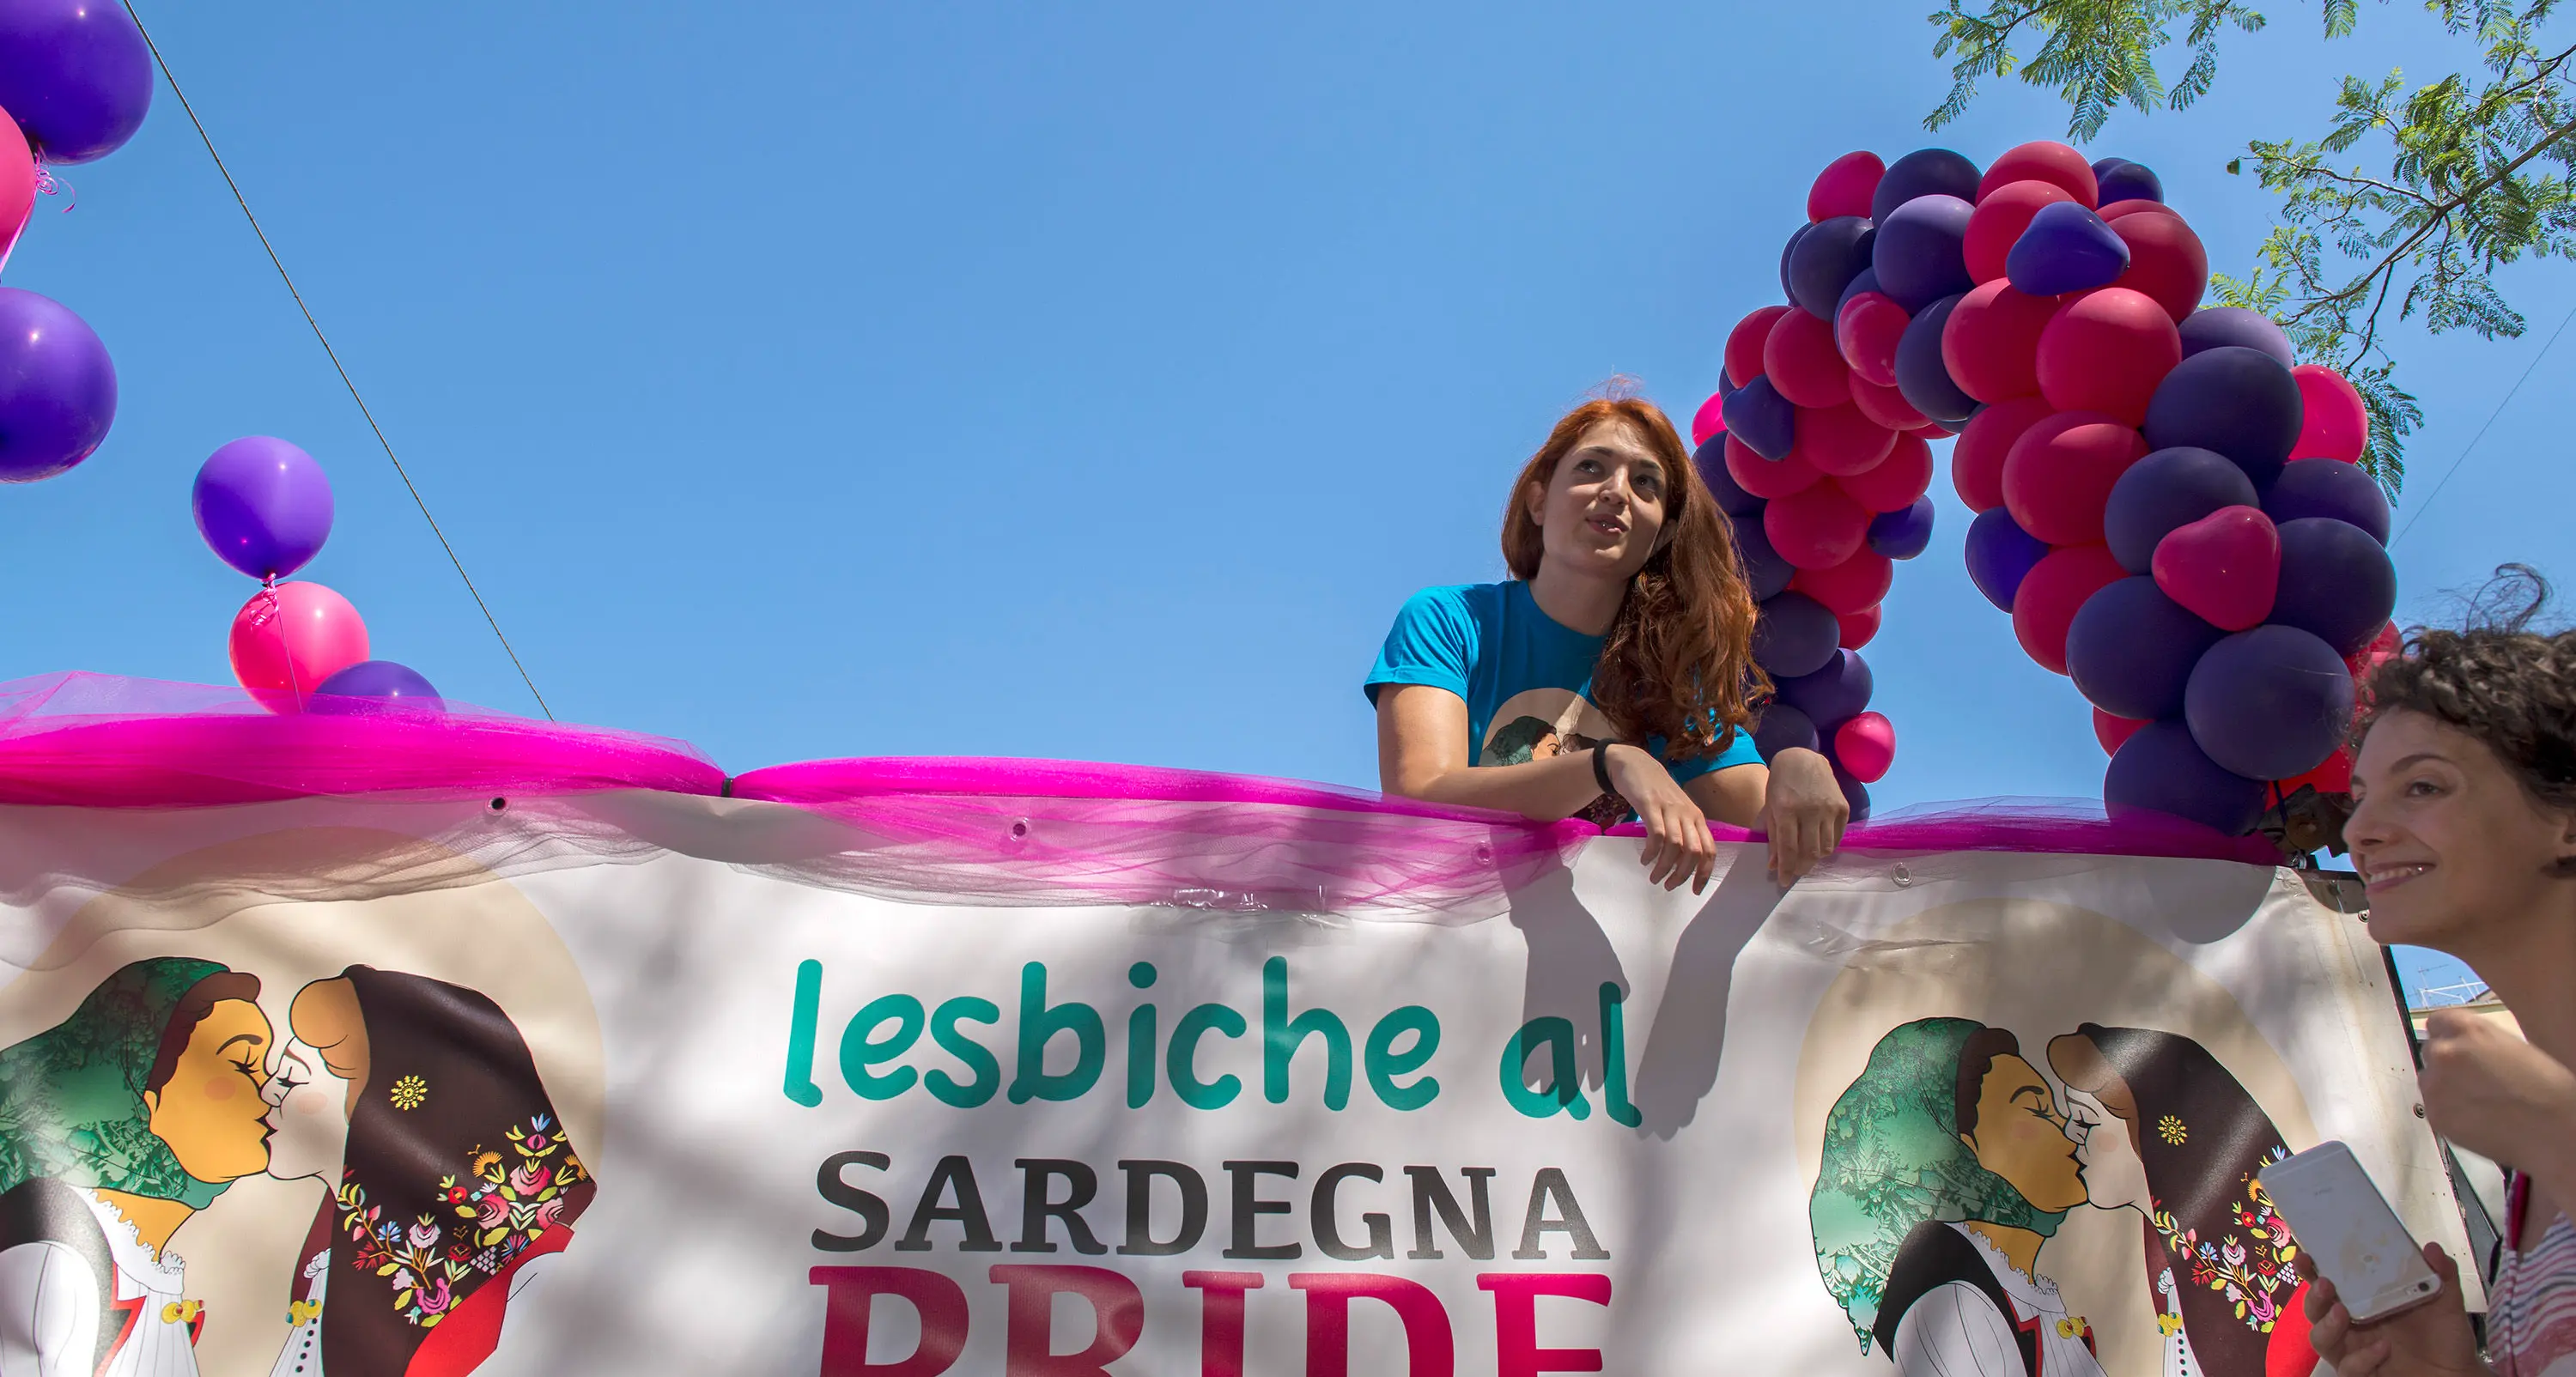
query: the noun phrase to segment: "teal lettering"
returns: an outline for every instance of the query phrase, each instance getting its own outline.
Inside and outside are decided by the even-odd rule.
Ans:
[[[1127,1103],[1130,1108],[1142,1108],[1152,1100],[1156,1084],[1154,1065],[1157,1015],[1155,1007],[1148,1002],[1131,1011],[1128,1024],[1127,1057]],[[1140,961],[1130,966],[1129,977],[1131,985],[1140,990],[1151,988],[1158,974],[1152,964]]]
[[[1201,1036],[1213,1029],[1228,1038],[1242,1038],[1249,1028],[1241,1014],[1221,1004],[1202,1004],[1188,1011],[1175,1026],[1167,1054],[1167,1074],[1177,1096],[1189,1107],[1204,1110],[1219,1110],[1232,1102],[1242,1090],[1240,1078],[1226,1073],[1211,1081],[1200,1081],[1195,1068],[1195,1055]]]
[[[1642,1123],[1642,1113],[1630,1102],[1624,1036],[1624,994],[1614,982],[1604,982],[1600,987],[1602,1050],[1604,1062],[1603,1098],[1605,1112],[1610,1119],[1621,1126],[1635,1128]]]
[[[1319,1034],[1324,1038],[1328,1057],[1324,1101],[1328,1110],[1339,1111],[1347,1106],[1352,1076],[1352,1042],[1343,1021],[1326,1009],[1312,1009],[1291,1019],[1288,1014],[1288,969],[1286,959],[1272,956],[1265,964],[1263,973],[1264,1097],[1274,1104],[1286,1104],[1290,1091],[1290,1067],[1295,1054],[1307,1038]]]
[[[823,1094],[812,1078],[819,1008],[822,967],[819,961],[808,959],[798,964],[792,1007],[790,1033],[783,1088],[785,1095],[793,1102],[809,1108],[819,1106]]]
[[[1049,1007],[1046,994],[1046,969],[1042,963],[1030,962],[1024,966],[1020,997],[1016,1071],[1007,1096],[1013,1104],[1034,1100],[1073,1101],[1094,1087],[1106,1063],[1106,1030],[1097,1009],[1079,1002]],[[1045,1052],[1055,1037],[1068,1032],[1076,1038],[1076,1059],[1071,1071],[1050,1075],[1044,1069]]]
[[[941,1004],[932,1014],[930,1031],[937,1044],[966,1067],[974,1079],[961,1085],[944,1070],[931,1070],[924,1078],[925,1087],[939,1101],[957,1108],[975,1108],[987,1103],[1000,1088],[1002,1071],[994,1054],[959,1028],[961,1022],[997,1025],[1002,1017],[999,1007],[990,1001],[969,996],[953,998]]]
[[[881,1075],[868,1068],[896,1059],[910,1049],[923,1032],[925,1017],[921,1001],[905,993],[881,997],[862,1008],[846,1025],[838,1048],[842,1076],[854,1092],[869,1100],[891,1100],[913,1086],[918,1074],[909,1066]],[[891,1037],[879,1039],[872,1034],[890,1019],[898,1025]]]
[[[1578,1121],[1588,1118],[1591,1107],[1581,1092],[1575,1054],[1575,1034],[1570,1020],[1552,1016],[1532,1020],[1521,1027],[1507,1043],[1500,1066],[1501,1085],[1506,1098],[1513,1108],[1527,1117],[1544,1119],[1562,1110]],[[1546,1089],[1534,1089],[1525,1083],[1526,1063],[1542,1044],[1550,1051],[1551,1081]]]
[[[1410,1084],[1398,1084],[1396,1077],[1418,1070],[1430,1060],[1439,1046],[1441,1034],[1438,1020],[1431,1010],[1419,1005],[1400,1007],[1379,1020],[1370,1033],[1365,1050],[1365,1064],[1370,1085],[1380,1101],[1400,1111],[1418,1110],[1430,1104],[1439,1092],[1439,1081],[1427,1075]],[[1394,1050],[1397,1039],[1408,1031],[1415,1035],[1412,1045],[1401,1052]]]

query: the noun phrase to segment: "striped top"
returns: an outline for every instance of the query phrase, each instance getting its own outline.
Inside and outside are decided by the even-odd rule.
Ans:
[[[2509,1186],[2505,1246],[2489,1291],[2487,1349],[2498,1377],[2576,1377],[2576,1227],[2563,1212],[2552,1216],[2536,1247],[2523,1252],[2523,1225],[2530,1192],[2529,1178],[2515,1172]]]

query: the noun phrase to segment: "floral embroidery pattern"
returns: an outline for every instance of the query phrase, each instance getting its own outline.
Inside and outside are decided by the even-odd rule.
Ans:
[[[2182,1229],[2162,1200],[2151,1201],[2151,1218],[2169,1256],[2188,1265],[2190,1285],[2219,1293],[2233,1305],[2236,1317],[2256,1332],[2271,1333],[2282,1304],[2300,1283],[2299,1248],[2253,1172],[2241,1176],[2242,1197],[2230,1210],[2236,1229],[2214,1240],[2201,1238],[2196,1229]],[[2275,1147],[2262,1166],[2287,1156],[2286,1149]]]
[[[406,1075],[397,1080],[389,1091],[389,1098],[396,1108],[407,1112],[419,1107],[427,1098],[428,1088],[425,1081],[417,1075]]]
[[[355,1269],[391,1280],[394,1307],[408,1322],[425,1330],[438,1324],[458,1298],[458,1283],[492,1277],[561,1219],[569,1189],[590,1178],[550,1116],[541,1114],[508,1129],[504,1149],[474,1148],[464,1173],[440,1179],[443,1219],[437,1210],[408,1221],[384,1218],[381,1207],[369,1204],[364,1186],[346,1174],[337,1198],[341,1229],[357,1247],[350,1262]]]
[[[2169,1145],[2182,1146],[2187,1140],[2188,1135],[2186,1125],[2177,1117],[2170,1115],[2160,1117],[2157,1126],[2158,1135]]]

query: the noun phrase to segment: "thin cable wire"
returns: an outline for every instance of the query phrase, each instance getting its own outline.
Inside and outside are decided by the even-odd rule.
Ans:
[[[2393,550],[2460,468],[2501,414],[2568,327],[2569,323],[2576,320],[2576,306],[2572,308],[2513,385],[2499,402],[2476,434],[2422,502],[2415,505],[2406,522],[2388,542]]]
[[[130,0],[121,1],[144,39],[158,69],[192,123],[272,263],[404,485],[543,714],[550,722],[556,719],[443,531],[327,338],[252,211],[244,195]]]

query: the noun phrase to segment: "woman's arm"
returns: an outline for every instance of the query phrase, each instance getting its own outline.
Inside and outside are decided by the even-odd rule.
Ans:
[[[1381,686],[1377,700],[1382,791],[1423,801],[1515,812],[1535,820],[1553,821],[1574,815],[1600,795],[1591,750],[1580,751],[1515,765],[1472,768],[1468,756],[1468,711],[1464,699],[1446,689],[1425,685]],[[1642,857],[1651,881],[1673,889],[1689,878],[1696,893],[1704,888],[1714,868],[1715,844],[1699,805],[1650,754],[1634,746],[1602,746],[1613,788],[1638,814],[1650,834]]]
[[[1732,825],[1764,832],[1769,843],[1768,870],[1776,882],[1786,887],[1836,851],[1849,817],[1849,805],[1822,754],[1801,748],[1781,750],[1769,766],[1750,764],[1716,770],[1692,780],[1687,789],[1707,815]]]

